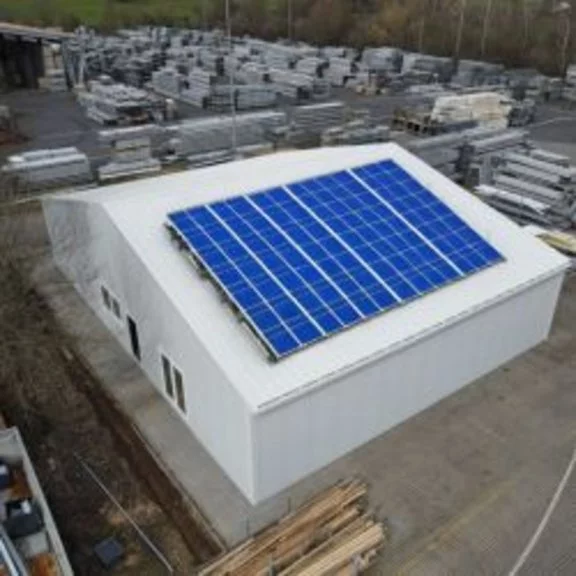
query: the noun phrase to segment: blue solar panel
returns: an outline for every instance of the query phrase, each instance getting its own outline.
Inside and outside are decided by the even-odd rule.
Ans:
[[[501,261],[501,255],[433,194],[391,160],[349,170],[170,214],[169,219],[173,227],[275,357],[279,359],[328,336]]]

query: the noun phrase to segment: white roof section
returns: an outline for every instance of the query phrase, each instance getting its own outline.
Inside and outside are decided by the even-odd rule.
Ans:
[[[542,280],[563,273],[568,266],[568,260],[396,144],[381,144],[358,147],[324,148],[307,151],[285,152],[192,171],[131,182],[64,196],[71,199],[99,204],[107,213],[192,328],[208,353],[215,359],[253,411],[265,410],[400,349]],[[276,363],[269,362],[262,350],[219,297],[210,282],[202,279],[182,253],[172,244],[164,227],[170,212],[315,176],[366,164],[391,158],[435,194],[506,257],[506,261],[362,323],[313,345]]]

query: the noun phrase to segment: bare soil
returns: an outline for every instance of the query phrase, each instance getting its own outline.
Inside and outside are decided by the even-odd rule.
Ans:
[[[0,254],[0,409],[9,425],[18,425],[27,445],[76,573],[83,575],[106,574],[93,554],[93,545],[110,536],[116,536],[126,548],[125,560],[113,573],[125,575],[166,575],[167,570],[141,541],[131,526],[80,465],[77,456],[88,464],[170,562],[177,574],[190,574],[198,564],[211,558],[219,551],[217,545],[194,524],[175,490],[151,457],[127,419],[104,393],[74,350],[74,345],[60,329],[49,308],[31,287],[18,267],[3,261]]]

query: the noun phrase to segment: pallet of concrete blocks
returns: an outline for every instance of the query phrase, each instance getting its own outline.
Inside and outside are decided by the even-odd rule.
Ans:
[[[378,48],[365,48],[362,55],[362,62],[370,71],[399,72],[401,68],[403,55],[401,50],[391,47],[382,47]]]
[[[326,129],[329,128],[342,125],[346,119],[346,108],[343,102],[326,102],[328,103],[314,104],[295,107],[292,112],[291,124],[294,129],[312,133],[319,134]]]
[[[236,78],[241,82],[248,84],[261,84],[269,81],[269,74],[268,67],[262,64],[251,62],[245,62],[236,73]]]
[[[182,158],[194,157],[200,155],[225,150],[230,150],[232,146],[233,119],[227,116],[187,121],[179,125],[172,130],[174,136],[169,143],[176,155]],[[240,114],[236,119],[236,143],[237,147],[256,145],[266,142],[264,129],[258,121]]]
[[[52,92],[64,92],[68,90],[68,87],[65,70],[63,69],[51,69],[46,71],[45,77],[39,79],[39,88]]]
[[[319,78],[323,77],[324,71],[328,66],[328,62],[326,59],[317,57],[308,57],[297,61],[295,68],[295,71],[306,75]]]
[[[161,130],[158,126],[142,126],[132,128],[103,131],[99,133],[100,142],[112,145],[112,157],[109,163],[99,168],[98,172],[99,180],[106,181],[129,177],[157,173],[162,169],[159,160],[152,157],[152,138],[158,135]]]
[[[15,180],[16,190],[21,191],[36,190],[89,183],[92,179],[92,173],[87,156],[73,147],[65,148],[40,150],[26,152],[8,157],[7,162],[1,172],[7,177]]]
[[[367,486],[357,480],[341,483],[323,492],[277,522],[201,569],[198,576],[265,576],[272,574],[279,576],[350,576],[362,574],[373,565],[387,538],[386,531],[382,523],[378,522],[370,511],[366,511]]]
[[[269,78],[277,93],[294,100],[306,100],[312,97],[314,90],[314,79],[308,75],[296,73],[296,72],[274,68],[269,69]]]
[[[223,55],[210,49],[205,48],[200,52],[199,57],[201,63],[203,68],[208,71],[219,76],[224,73],[224,59]]]
[[[466,121],[474,121],[480,126],[499,128],[506,128],[509,123],[509,119],[513,106],[511,99],[497,93],[479,93],[474,94],[447,96],[441,96],[437,98],[430,115],[432,121],[440,125]]]
[[[235,87],[235,98],[236,108],[239,110],[246,110],[259,108],[274,107],[277,103],[277,95],[272,86],[263,84],[255,84],[253,85],[243,85]]]
[[[321,138],[322,146],[358,145],[382,142],[388,142],[390,139],[390,131],[389,127],[384,125],[374,126],[363,120],[357,120],[348,123],[340,127],[331,128],[323,132]]]
[[[184,76],[177,71],[176,67],[168,66],[152,73],[152,89],[159,94],[167,97],[178,98],[182,88],[184,80]]]
[[[330,82],[332,86],[341,87],[345,85],[347,81],[355,75],[357,71],[357,67],[356,63],[349,59],[341,57],[334,57],[329,59],[329,66],[325,74],[325,78]]]

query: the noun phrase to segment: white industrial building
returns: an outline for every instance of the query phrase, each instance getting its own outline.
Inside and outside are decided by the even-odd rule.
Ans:
[[[57,265],[74,284],[86,302],[137,360],[152,382],[250,502],[257,504],[547,339],[568,260],[398,146],[387,145],[288,152],[183,173],[49,197],[43,205]],[[166,229],[167,215],[174,211],[388,158],[396,162],[436,195],[505,257],[501,263],[317,343],[275,363],[270,361],[242,323],[231,312],[211,283],[200,275],[183,252],[178,250]]]

